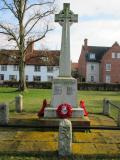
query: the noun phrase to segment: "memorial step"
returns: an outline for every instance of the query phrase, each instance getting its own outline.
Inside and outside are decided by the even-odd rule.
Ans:
[[[46,107],[44,113],[44,118],[59,118],[56,111],[56,108],[48,107]],[[84,112],[82,108],[73,108],[72,111],[72,118],[75,118],[84,117]]]

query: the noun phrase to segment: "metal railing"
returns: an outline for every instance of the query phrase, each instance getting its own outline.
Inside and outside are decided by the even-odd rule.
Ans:
[[[120,106],[117,105],[112,103],[110,100],[106,99],[104,99],[103,102],[103,114],[109,116],[110,116],[115,120],[117,121],[117,126],[120,127]]]

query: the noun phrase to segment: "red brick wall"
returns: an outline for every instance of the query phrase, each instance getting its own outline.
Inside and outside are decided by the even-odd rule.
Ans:
[[[111,83],[120,83],[120,57],[119,59],[117,58],[112,58],[112,52],[119,53],[120,53],[120,47],[116,42],[106,53],[103,57],[101,61],[101,74],[100,72],[101,76],[101,80],[102,82],[106,82],[106,74],[109,74],[111,78]],[[111,64],[111,71],[106,71],[106,64]]]
[[[84,46],[83,45],[81,52],[78,63],[78,71],[81,76],[82,74],[82,77],[86,79],[86,61],[85,57],[86,51]]]

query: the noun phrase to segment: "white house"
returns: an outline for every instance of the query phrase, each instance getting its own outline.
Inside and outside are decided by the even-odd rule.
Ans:
[[[34,50],[33,48],[33,44],[28,48],[26,56],[25,70],[26,80],[30,82],[31,81],[39,81],[43,82],[46,81],[50,81],[54,78],[58,76],[59,76],[59,58],[60,52],[56,50],[50,51],[44,51]],[[13,80],[19,81],[19,71],[18,60],[19,62],[18,55],[18,50],[0,50],[0,81],[4,81]]]

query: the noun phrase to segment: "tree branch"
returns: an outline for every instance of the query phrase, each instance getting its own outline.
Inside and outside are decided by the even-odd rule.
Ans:
[[[46,12],[39,16],[37,19],[31,27],[27,32],[25,35],[25,37],[28,35],[38,22],[41,18],[45,17],[53,13],[53,11],[46,11]],[[34,19],[29,20],[31,21],[28,20],[26,27],[27,27],[27,26],[32,20],[36,20]]]
[[[26,51],[31,44],[41,40],[42,39],[46,36],[47,32],[52,31],[54,29],[49,29],[48,24],[47,27],[45,31],[42,36],[41,36],[38,38],[32,41],[30,41],[30,42],[27,46],[25,50],[25,53]]]
[[[15,34],[12,30],[13,29],[9,29],[11,28],[5,26],[1,24],[0,23],[0,28],[4,30],[2,31],[0,31],[0,33],[5,34],[11,36],[10,40],[12,40],[16,41],[18,47],[19,47],[19,43],[17,38]]]
[[[40,3],[32,4],[28,7],[25,9],[28,10],[33,7],[35,6],[39,6],[48,4],[52,4],[56,1],[54,0],[51,2],[51,1]]]
[[[6,0],[1,0],[4,3],[5,6],[7,6],[4,8],[9,9],[11,11],[11,13],[13,13],[14,16],[17,18],[18,18],[18,16],[14,10],[13,6],[10,4],[7,3]],[[6,7],[7,7],[7,8]]]

